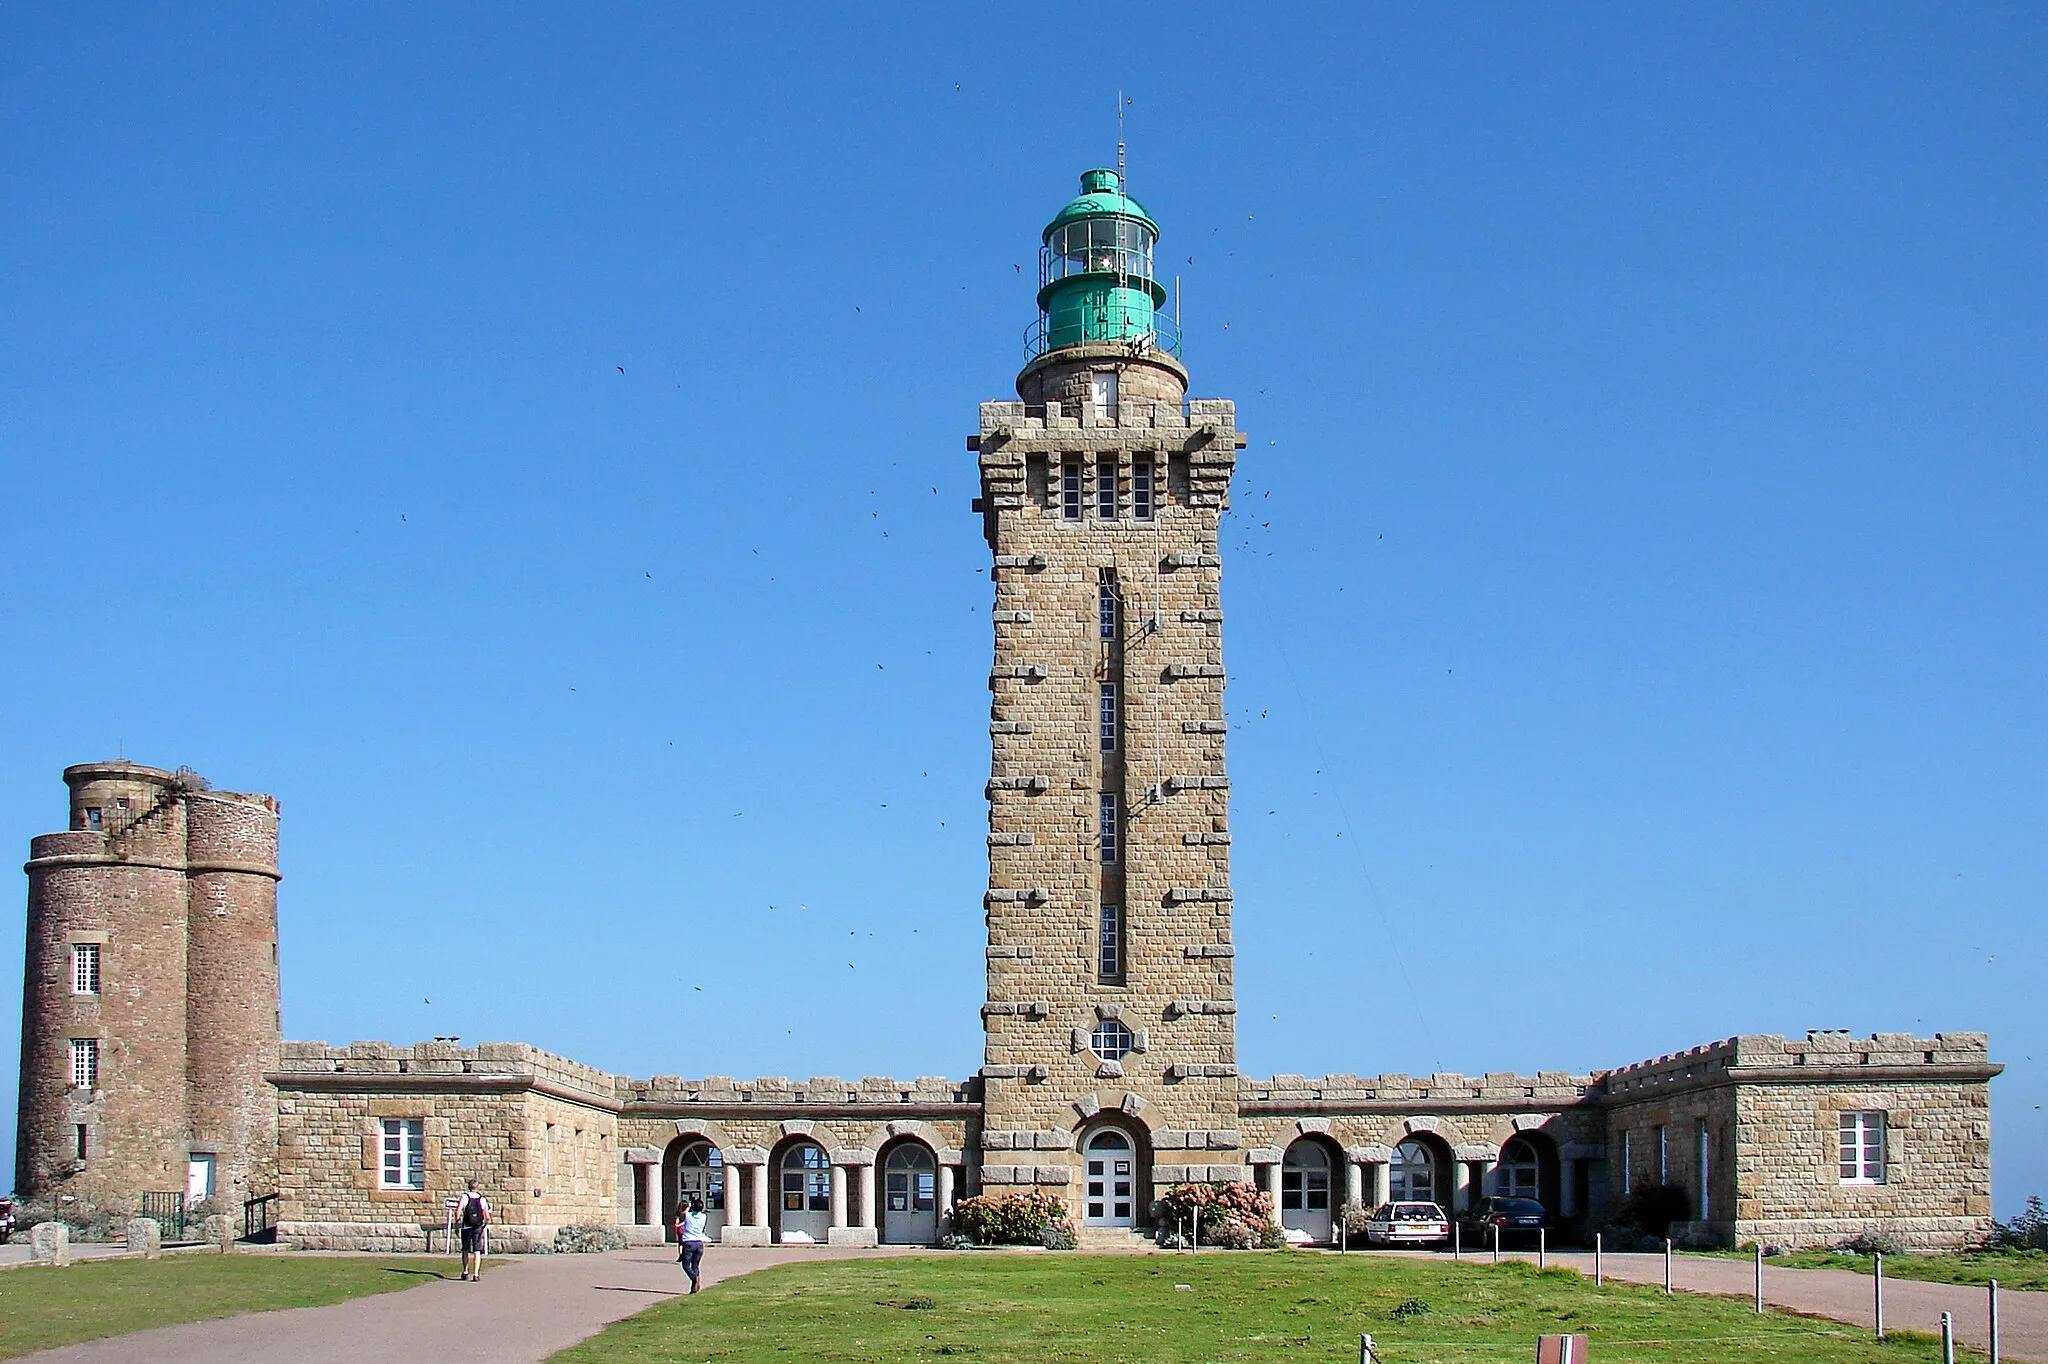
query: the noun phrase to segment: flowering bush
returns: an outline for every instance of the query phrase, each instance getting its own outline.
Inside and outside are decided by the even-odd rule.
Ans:
[[[1185,1229],[1191,1237],[1199,1226],[1199,1244],[1244,1250],[1271,1240],[1265,1230],[1273,1225],[1273,1197],[1249,1182],[1217,1182],[1171,1185],[1160,1194],[1161,1218],[1167,1225]]]
[[[953,1221],[959,1232],[978,1244],[1044,1244],[1047,1228],[1057,1228],[1071,1237],[1066,1206],[1059,1195],[1045,1190],[1033,1189],[1015,1192],[987,1193],[955,1202]]]
[[[556,1253],[599,1253],[624,1249],[627,1243],[624,1235],[616,1227],[599,1224],[564,1225],[558,1229],[552,1248]]]

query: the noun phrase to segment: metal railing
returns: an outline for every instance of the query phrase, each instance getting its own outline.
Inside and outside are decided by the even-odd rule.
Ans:
[[[1169,317],[1155,312],[1150,320],[1148,329],[1133,336],[1110,338],[1085,338],[1071,344],[1120,345],[1129,348],[1134,355],[1142,355],[1148,351],[1161,351],[1178,358],[1182,348],[1182,338],[1179,326]],[[1050,328],[1047,317],[1042,313],[1024,330],[1024,345],[1027,362],[1037,358],[1053,348],[1048,336]]]
[[[273,1242],[276,1238],[277,1211],[281,1199],[279,1194],[271,1193],[247,1200],[243,1203],[244,1225],[242,1239],[254,1242]]]
[[[186,1239],[186,1195],[179,1192],[156,1192],[140,1194],[139,1216],[156,1220],[159,1226],[162,1240],[168,1242]]]

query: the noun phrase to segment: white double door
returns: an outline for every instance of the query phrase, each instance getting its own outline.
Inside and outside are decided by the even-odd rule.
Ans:
[[[1131,1227],[1135,1225],[1136,1153],[1129,1138],[1116,1129],[1103,1129],[1089,1136],[1084,1143],[1085,1181],[1084,1225],[1097,1227]]]

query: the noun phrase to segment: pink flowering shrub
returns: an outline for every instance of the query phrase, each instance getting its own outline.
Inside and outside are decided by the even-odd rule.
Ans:
[[[960,1200],[954,1206],[953,1222],[958,1232],[981,1245],[1042,1244],[1047,1227],[1067,1228],[1068,1212],[1060,1195],[1039,1188],[1012,1192],[992,1192]]]
[[[1177,1184],[1162,1190],[1159,1201],[1164,1225],[1195,1235],[1199,1210],[1199,1244],[1244,1250],[1267,1242],[1266,1229],[1273,1224],[1274,1198],[1250,1182],[1217,1182]]]

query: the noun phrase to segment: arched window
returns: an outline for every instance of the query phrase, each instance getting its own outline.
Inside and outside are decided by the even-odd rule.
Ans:
[[[726,1174],[722,1154],[716,1146],[708,1142],[697,1142],[686,1148],[680,1155],[677,1162],[678,1199],[701,1198],[708,1212],[725,1211]]]
[[[830,1212],[830,1164],[824,1150],[816,1144],[807,1142],[794,1146],[785,1154],[782,1163],[783,1210],[787,1212]]]
[[[1303,1140],[1294,1143],[1286,1149],[1281,1172],[1281,1207],[1284,1211],[1328,1212],[1330,1207],[1331,1175],[1329,1154],[1319,1142]]]
[[[1421,1142],[1409,1140],[1396,1147],[1390,1170],[1390,1197],[1393,1202],[1436,1202],[1435,1163],[1426,1145]]]
[[[1135,1038],[1131,1030],[1118,1020],[1106,1019],[1098,1023],[1093,1031],[1091,1041],[1092,1050],[1104,1061],[1119,1061],[1133,1051]]]
[[[1540,1162],[1538,1153],[1532,1143],[1518,1136],[1503,1146],[1496,1176],[1496,1191],[1498,1195],[1535,1199],[1540,1197]]]

